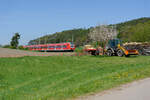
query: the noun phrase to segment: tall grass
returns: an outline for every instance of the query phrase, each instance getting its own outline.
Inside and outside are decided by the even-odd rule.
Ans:
[[[83,56],[79,56],[81,57],[75,56],[70,57],[62,56],[53,56],[51,57],[33,57],[11,58],[0,58],[0,100],[61,100],[73,98],[84,95],[90,93],[103,91],[103,90],[112,88],[121,84],[144,78],[150,76],[150,57],[146,56],[135,57],[127,58],[121,57],[123,58],[117,57],[103,57]]]

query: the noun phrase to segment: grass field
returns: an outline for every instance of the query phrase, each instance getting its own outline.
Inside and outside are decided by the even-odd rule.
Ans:
[[[50,57],[32,57],[10,58],[0,58],[0,100],[57,100],[72,99],[90,93],[94,93],[102,91],[108,89],[112,88],[121,84],[148,77],[150,77],[150,56],[129,57],[131,58],[119,57],[106,57],[84,56],[52,56]]]

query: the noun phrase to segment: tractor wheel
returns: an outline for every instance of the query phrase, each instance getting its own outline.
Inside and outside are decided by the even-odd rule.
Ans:
[[[91,51],[91,55],[96,55],[96,51]]]
[[[125,57],[130,57],[130,55],[125,55]]]
[[[123,51],[122,50],[118,50],[117,53],[118,56],[121,57],[124,55]]]
[[[111,50],[107,50],[106,55],[108,56],[112,56],[113,55]]]

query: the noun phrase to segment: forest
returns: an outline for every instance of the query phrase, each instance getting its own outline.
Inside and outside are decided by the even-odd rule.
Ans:
[[[122,39],[123,42],[150,42],[150,18],[148,17],[142,17],[144,18],[140,18],[124,22],[116,24],[109,24],[112,26],[116,26],[118,33],[117,37],[121,39]],[[77,46],[81,46],[89,43],[92,41],[89,38],[88,34],[89,34],[91,28],[92,28],[95,26],[88,28],[81,28],[77,29],[65,30],[61,32],[57,32],[52,34],[46,35],[42,37],[34,39],[29,41],[28,45],[38,44],[53,43],[67,42],[71,42],[73,41],[76,45]]]

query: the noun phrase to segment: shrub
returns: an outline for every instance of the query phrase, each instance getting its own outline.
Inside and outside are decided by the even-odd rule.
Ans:
[[[18,49],[23,50],[25,48],[22,46],[18,46]]]
[[[75,52],[79,53],[83,53],[83,47],[77,47],[75,50]]]
[[[8,47],[11,49],[16,49],[16,47],[12,46]]]
[[[19,48],[17,49],[24,50],[30,50],[28,48],[24,48],[22,45],[17,47]]]
[[[10,48],[12,46],[8,45],[4,45],[3,48]]]

